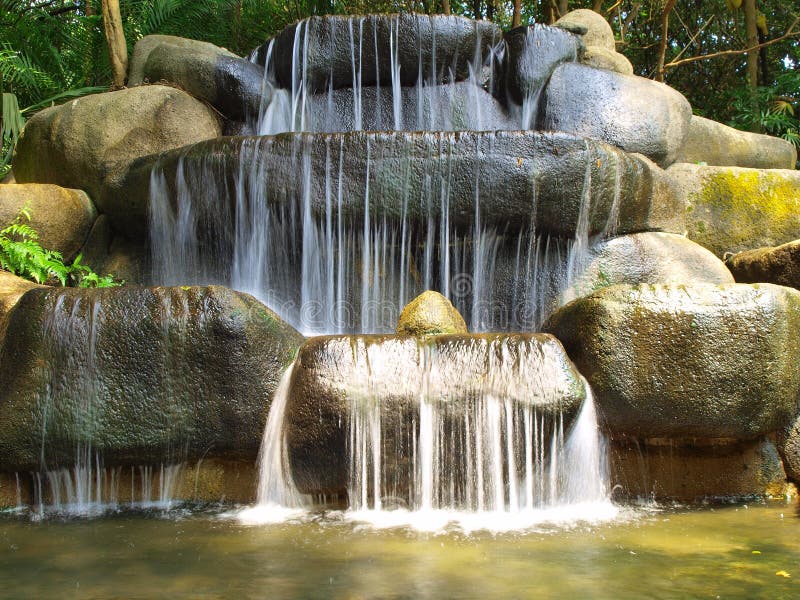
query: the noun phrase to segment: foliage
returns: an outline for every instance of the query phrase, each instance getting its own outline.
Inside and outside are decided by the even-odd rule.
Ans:
[[[60,252],[45,249],[38,243],[38,234],[26,221],[30,221],[30,212],[24,208],[14,222],[0,231],[0,268],[18,276],[43,284],[49,281],[58,281],[62,286],[71,285],[84,288],[101,288],[118,286],[125,282],[116,281],[112,275],[100,276],[86,265],[82,264],[82,256],[78,255],[71,265],[66,265]]]

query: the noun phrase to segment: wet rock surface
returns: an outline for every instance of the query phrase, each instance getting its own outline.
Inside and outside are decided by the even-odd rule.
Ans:
[[[347,448],[350,422],[356,412],[378,405],[387,449],[408,439],[422,394],[431,401],[445,403],[456,413],[463,412],[481,396],[490,395],[531,406],[546,413],[565,411],[567,424],[586,396],[586,390],[578,372],[566,356],[561,346],[552,336],[537,334],[494,335],[437,335],[422,341],[410,337],[392,336],[334,336],[309,339],[301,349],[295,364],[286,419],[286,444],[294,481],[302,493],[338,492],[346,489],[349,470]]]
[[[0,355],[0,466],[4,471],[43,470],[74,464],[83,450],[91,458],[96,452],[111,464],[137,464],[175,462],[202,457],[252,458],[256,455],[273,392],[303,338],[254,298],[221,287],[151,288],[126,287],[101,290],[35,288],[20,299],[8,317],[8,329]]]
[[[397,328],[397,334],[404,335],[467,334],[466,322],[449,300],[438,292],[426,291],[421,294],[404,307],[400,315]]]
[[[207,193],[215,185],[221,198],[234,199],[235,178],[241,167],[257,170],[247,176],[264,180],[266,202],[279,205],[295,201],[307,193],[314,215],[324,215],[331,190],[341,195],[343,216],[362,218],[368,197],[372,217],[402,218],[403,214],[413,221],[440,218],[443,205],[447,207],[450,223],[459,227],[473,225],[477,201],[483,223],[515,229],[531,225],[552,235],[573,237],[580,223],[585,223],[592,235],[612,227],[619,233],[649,230],[682,232],[684,207],[675,204],[663,171],[645,158],[628,154],[609,146],[568,135],[527,132],[392,132],[380,133],[356,132],[344,134],[289,134],[260,138],[226,138],[202,143],[186,149],[144,159],[136,163],[116,192],[138,207],[138,223],[145,223],[152,163],[159,161],[171,198],[175,200],[175,174],[179,161],[186,171],[204,175],[187,183],[198,188],[196,194]]]
[[[397,15],[371,15],[363,17],[336,16],[312,17],[290,26],[257,50],[257,61],[264,65],[271,41],[277,81],[280,87],[292,89],[294,56],[305,71],[305,77],[310,93],[325,92],[330,83],[333,88],[354,87],[354,67],[362,85],[392,84],[392,51],[399,66],[400,83],[411,86],[419,80],[464,81],[470,76],[470,64],[477,58],[479,67],[494,45],[502,40],[502,29],[487,21],[475,21],[459,16],[401,14]]]
[[[661,166],[666,166],[674,162],[688,132],[692,111],[690,104],[680,93],[664,84],[631,75],[625,75],[574,63],[563,63],[556,68],[543,95],[543,112],[539,129],[565,132],[600,140],[631,152],[643,154]]]
[[[794,366],[800,353],[800,292],[782,286],[730,284],[718,285],[612,286],[566,305],[551,317],[543,328],[561,340],[569,355],[592,386],[604,426],[614,434],[638,437],[689,437],[751,439],[784,427],[794,414],[800,392],[800,373]]]

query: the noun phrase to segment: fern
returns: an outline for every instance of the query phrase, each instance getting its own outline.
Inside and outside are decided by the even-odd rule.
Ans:
[[[75,285],[82,288],[118,286],[125,282],[118,281],[111,275],[100,276],[86,265],[82,264],[82,255],[78,255],[71,265],[66,265],[60,252],[42,248],[38,241],[38,234],[25,220],[30,221],[30,212],[24,208],[13,222],[0,231],[0,268],[18,276],[43,284],[52,281],[58,281],[62,286]]]

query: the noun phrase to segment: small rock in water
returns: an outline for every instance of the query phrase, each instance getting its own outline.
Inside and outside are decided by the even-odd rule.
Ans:
[[[465,321],[462,316],[447,298],[438,292],[428,290],[419,295],[405,306],[398,320],[397,333],[403,335],[413,335],[417,336],[424,335],[468,333]]]

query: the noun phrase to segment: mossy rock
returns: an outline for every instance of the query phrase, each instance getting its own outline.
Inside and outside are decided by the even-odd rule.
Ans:
[[[800,171],[771,169],[767,170],[730,167],[717,167],[686,164],[675,164],[667,170],[677,196],[686,202],[686,216],[687,236],[722,258],[727,253],[768,246],[777,246],[800,238]]]
[[[800,395],[800,292],[790,288],[766,284],[666,285],[611,286],[564,306],[546,322],[543,329],[560,339],[569,355],[591,385],[605,426],[612,434],[641,437],[753,439],[781,429],[793,418]]]
[[[468,333],[466,323],[462,316],[449,300],[440,293],[428,290],[416,297],[404,307],[398,320],[397,333],[403,335],[412,335],[416,336],[440,334],[463,334]]]
[[[8,315],[7,331],[0,353],[0,471],[33,471],[72,466],[79,448],[92,448],[108,465],[154,463],[216,457],[255,460],[272,397],[284,371],[292,361],[304,338],[253,297],[218,286],[149,288],[129,286],[109,289],[39,288],[28,291]]]

